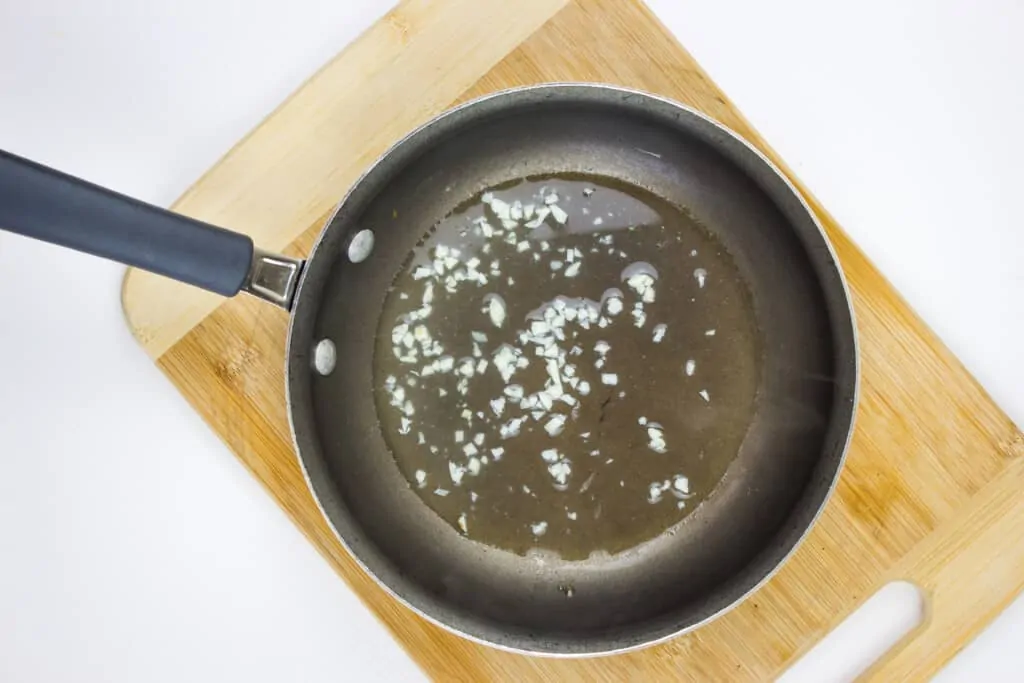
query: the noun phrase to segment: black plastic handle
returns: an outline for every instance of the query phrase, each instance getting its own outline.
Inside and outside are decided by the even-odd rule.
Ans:
[[[159,274],[227,296],[236,295],[245,282],[252,264],[254,247],[250,237],[194,220],[128,197],[0,150],[0,228],[9,231],[113,260]]]

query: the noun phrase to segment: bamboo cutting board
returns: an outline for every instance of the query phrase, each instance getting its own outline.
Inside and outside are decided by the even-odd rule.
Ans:
[[[156,363],[429,675],[439,680],[761,681],[775,677],[888,581],[905,579],[921,587],[929,607],[927,620],[864,675],[883,681],[928,679],[1013,599],[1024,581],[1024,436],[919,319],[813,197],[794,179],[818,214],[836,248],[853,294],[861,343],[863,377],[857,427],[846,469],[824,514],[800,550],[768,584],[738,608],[709,625],[657,647],[614,657],[584,660],[535,659],[496,651],[452,636],[405,609],[367,578],[332,536],[306,488],[291,447],[283,390],[283,360],[287,318],[285,313],[246,297],[227,301],[144,272],[128,272],[122,302],[132,331]],[[456,103],[496,89],[546,81],[603,81],[636,87],[680,100],[709,114],[749,139],[785,170],[785,165],[646,8],[634,0],[406,0],[314,76],[193,186],[173,207],[179,212],[252,235],[261,247],[305,256],[332,206],[373,159],[407,131]]]

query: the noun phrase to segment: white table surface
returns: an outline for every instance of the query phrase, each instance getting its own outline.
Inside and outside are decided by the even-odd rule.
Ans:
[[[122,320],[118,296],[122,267],[0,233],[0,457],[0,682],[422,680],[418,670],[135,344]],[[652,7],[1017,423],[1024,423],[1024,241],[1019,203],[1024,191],[1024,126],[1024,6],[1019,0],[823,3],[806,0],[651,0]],[[0,146],[157,204],[167,205],[305,78],[389,8],[385,0],[185,0],[140,3],[132,0],[4,0],[0,2]],[[939,675],[941,681],[1018,681],[1024,662],[1024,602],[1018,601]],[[833,680],[854,671],[842,660],[849,646],[837,643],[817,655],[823,670],[789,676],[793,680]]]

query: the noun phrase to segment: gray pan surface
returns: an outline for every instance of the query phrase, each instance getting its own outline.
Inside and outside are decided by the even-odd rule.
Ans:
[[[811,212],[780,173],[747,143],[704,116],[657,97],[605,86],[548,85],[496,94],[449,112],[403,140],[355,185],[324,231],[301,277],[289,335],[287,392],[297,449],[310,485],[332,527],[357,560],[389,591],[424,616],[462,635],[503,648],[539,654],[580,655],[611,653],[649,644],[686,631],[729,609],[773,574],[809,530],[835,484],[852,429],[857,388],[856,338],[848,296],[835,256]],[[690,212],[731,255],[749,286],[761,340],[756,400],[736,458],[711,496],[673,530],[625,552],[575,561],[525,556],[470,541],[425,505],[398,468],[384,436],[373,397],[375,339],[386,294],[411,251],[432,226],[483,189],[528,176],[584,172],[641,188]],[[337,344],[337,367],[327,378],[312,372],[312,349],[324,337]],[[343,256],[353,234],[372,229],[376,243],[370,258],[356,265]]]

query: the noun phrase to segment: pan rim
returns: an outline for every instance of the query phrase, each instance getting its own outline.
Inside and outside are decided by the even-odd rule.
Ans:
[[[323,504],[322,495],[332,492],[319,490],[330,481],[316,482],[299,440],[295,417],[294,382],[291,359],[296,350],[296,317],[294,310],[302,302],[309,268],[304,268],[296,289],[293,312],[289,320],[285,351],[285,373],[286,405],[292,442],[305,481],[320,512],[334,536],[360,568],[378,585],[408,609],[449,632],[477,643],[511,653],[545,657],[574,658],[615,655],[650,647],[697,629],[733,610],[774,577],[802,545],[820,518],[833,495],[844,467],[855,430],[860,396],[861,366],[859,336],[851,291],[834,246],[807,200],[785,173],[753,144],[730,128],[698,110],[667,97],[614,84],[574,82],[550,82],[495,91],[446,110],[403,136],[372,162],[351,186],[326,219],[307,259],[309,263],[315,260],[339,213],[362,183],[401,147],[448,119],[497,100],[515,101],[522,97],[540,93],[595,92],[647,100],[681,112],[730,139],[783,186],[815,228],[817,242],[825,247],[827,259],[817,259],[819,269],[823,263],[834,278],[843,306],[827,305],[831,328],[836,332],[838,316],[848,325],[851,357],[839,359],[843,365],[852,363],[852,387],[849,393],[849,418],[844,437],[836,446],[838,453],[827,486],[815,491],[817,499],[796,503],[814,511],[795,538],[785,540],[789,546],[767,571],[725,604],[682,626],[653,628],[649,636],[624,645],[615,643],[616,635],[571,640],[572,648],[558,648],[568,640],[550,638],[543,634],[504,634],[499,638],[486,635],[498,631],[501,626],[460,611],[460,625],[450,623],[430,610],[428,601],[423,600],[418,585],[393,586],[368,564],[365,558],[339,530]],[[819,279],[819,288],[825,290],[829,285]],[[825,439],[821,457],[825,459]],[[474,631],[466,626],[480,626]]]

